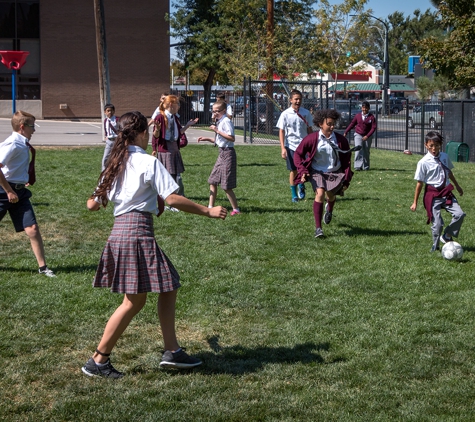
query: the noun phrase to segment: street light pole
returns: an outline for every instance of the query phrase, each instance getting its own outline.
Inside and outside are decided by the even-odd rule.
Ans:
[[[385,29],[384,50],[383,78],[382,100],[383,102],[383,115],[389,114],[389,94],[390,85],[389,60],[389,39],[388,35],[389,31],[389,28],[387,23],[381,19],[367,13],[366,16],[370,17],[382,23]],[[358,15],[349,15],[355,17]]]

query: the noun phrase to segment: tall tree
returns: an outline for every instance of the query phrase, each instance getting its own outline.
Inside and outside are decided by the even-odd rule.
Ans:
[[[448,78],[450,84],[455,88],[468,88],[475,85],[475,68],[473,59],[475,56],[475,2],[472,0],[447,0],[438,4],[440,15],[442,16],[441,27],[446,29],[446,34],[442,37],[433,36],[426,37],[419,41],[417,45],[422,57],[424,66],[435,70]]]
[[[416,42],[426,36],[432,35],[437,36],[441,36],[440,21],[436,12],[432,12],[428,9],[423,14],[419,9],[415,9],[412,16],[405,16],[400,12],[396,12],[388,16],[388,20],[390,25],[389,36],[390,70],[391,74],[407,74],[408,56],[418,54],[418,48]]]
[[[321,0],[320,6],[315,12],[316,20],[316,38],[312,44],[322,51],[319,67],[330,73],[338,74],[348,69],[348,65],[349,57],[356,54],[356,56],[366,58],[368,52],[367,47],[360,41],[368,38],[365,24],[368,20],[368,15],[364,13],[364,6],[368,0],[345,0],[339,4],[332,4],[327,0]],[[371,9],[365,12],[372,13]],[[339,81],[335,80],[335,84]]]

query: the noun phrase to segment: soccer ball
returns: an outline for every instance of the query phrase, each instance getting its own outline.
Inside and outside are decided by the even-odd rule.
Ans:
[[[458,243],[454,241],[450,241],[445,244],[442,248],[441,253],[443,257],[444,258],[448,260],[459,260],[462,258],[463,254],[463,250],[462,246]]]

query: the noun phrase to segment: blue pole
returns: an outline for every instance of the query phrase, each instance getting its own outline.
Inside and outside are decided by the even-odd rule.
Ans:
[[[12,69],[12,107],[13,113],[11,114],[15,114],[16,110],[16,70],[14,69]]]

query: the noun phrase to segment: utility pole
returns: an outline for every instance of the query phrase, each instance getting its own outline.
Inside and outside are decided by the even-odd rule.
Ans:
[[[110,103],[110,94],[109,73],[107,51],[105,23],[103,0],[94,0],[94,6],[96,37],[97,56],[98,62],[99,82],[101,109],[101,114],[102,122],[104,119],[104,108],[105,104]]]
[[[266,89],[266,133],[272,133],[273,127],[273,105],[272,101],[273,97],[273,83],[274,79],[273,56],[274,27],[274,0],[267,0],[267,55],[266,74],[267,78]],[[258,111],[258,107],[256,107],[256,112]]]

